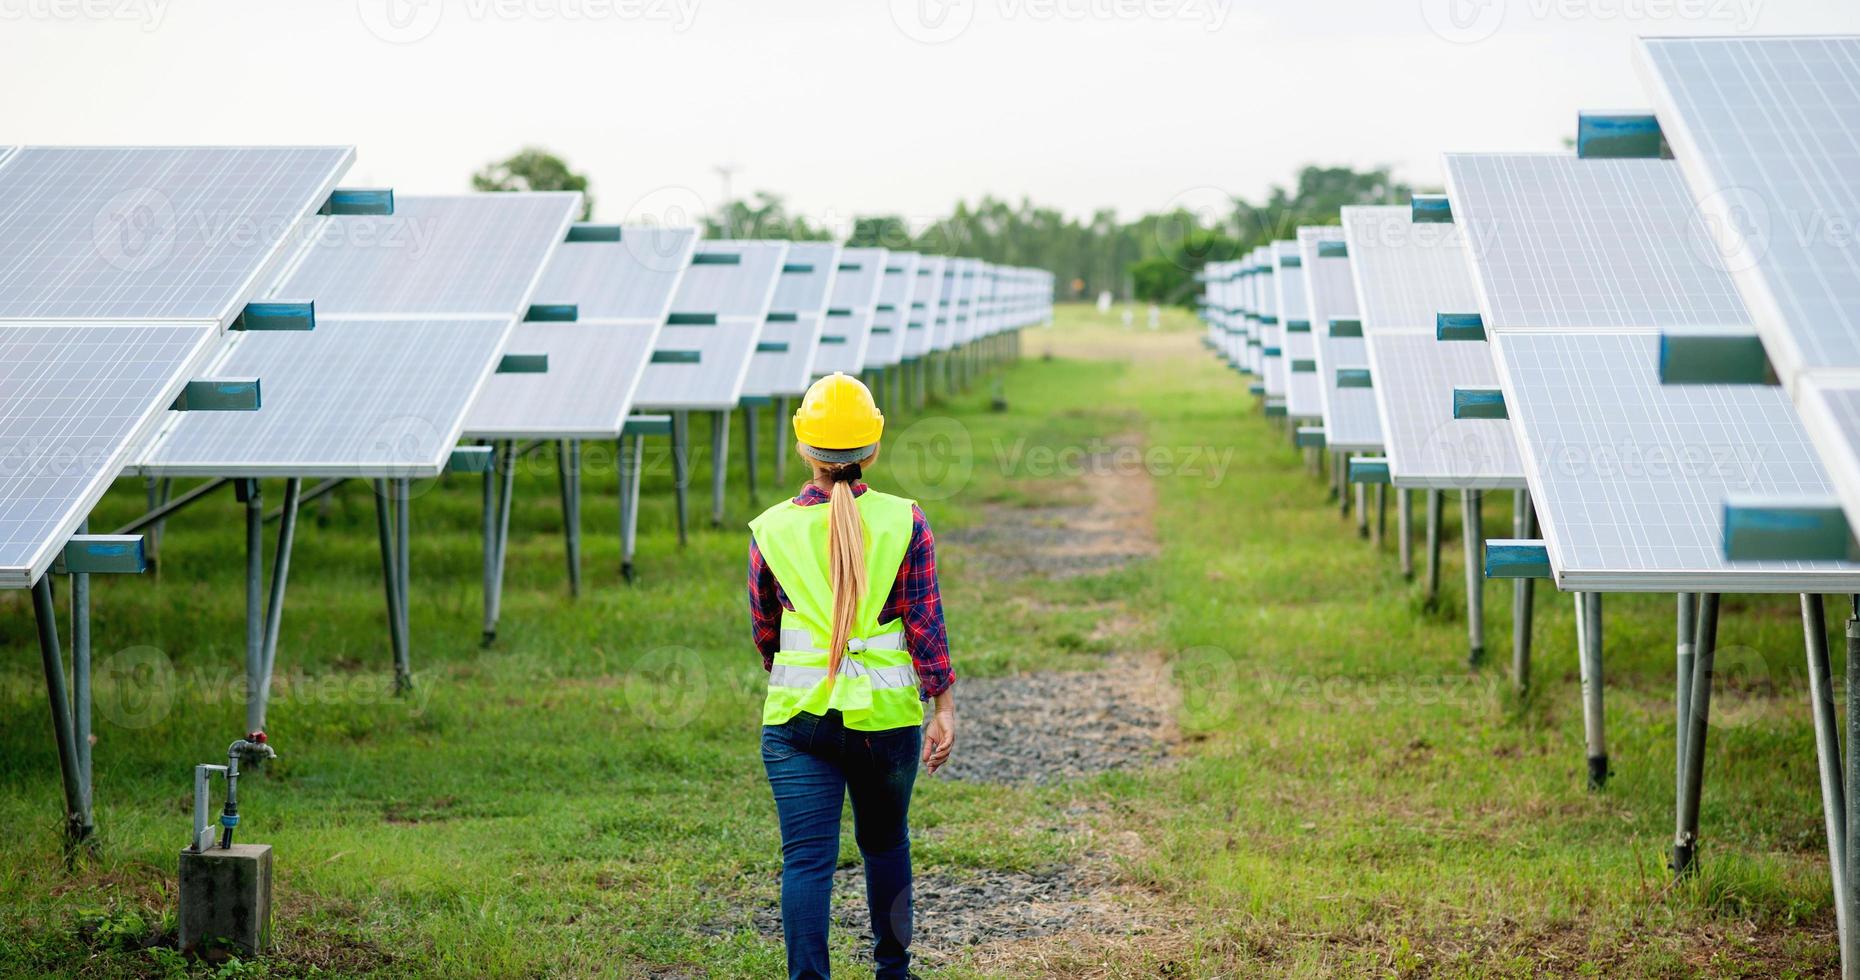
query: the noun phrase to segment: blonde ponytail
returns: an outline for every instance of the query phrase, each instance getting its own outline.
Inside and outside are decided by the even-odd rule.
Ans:
[[[858,608],[867,591],[867,574],[862,517],[855,501],[853,482],[861,476],[859,464],[853,464],[830,473],[828,566],[833,600],[828,669],[829,682],[836,677],[855,623]]]

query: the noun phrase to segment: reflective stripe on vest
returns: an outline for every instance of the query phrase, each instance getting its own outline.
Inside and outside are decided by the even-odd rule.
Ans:
[[[827,678],[833,597],[826,566],[829,503],[802,507],[789,501],[776,505],[750,523],[756,543],[793,608],[783,612],[779,651],[775,654],[763,716],[763,724],[781,724],[800,712],[841,711],[848,729],[874,731],[922,724],[922,710],[917,681],[899,620],[881,624],[876,621],[909,548],[914,523],[912,501],[868,489],[854,500],[862,517],[869,588],[855,612],[852,634],[837,677]]]

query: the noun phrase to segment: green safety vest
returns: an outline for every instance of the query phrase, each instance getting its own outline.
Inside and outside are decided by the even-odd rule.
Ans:
[[[839,709],[849,730],[877,731],[922,725],[923,713],[914,666],[905,644],[902,620],[880,625],[877,620],[909,548],[913,530],[913,501],[868,489],[854,501],[863,520],[868,591],[859,604],[839,674],[829,686],[827,678],[833,602],[827,559],[830,505],[799,506],[790,499],[771,508],[749,523],[757,545],[794,609],[783,611],[779,651],[774,655],[762,724],[778,726],[803,711],[816,715]]]

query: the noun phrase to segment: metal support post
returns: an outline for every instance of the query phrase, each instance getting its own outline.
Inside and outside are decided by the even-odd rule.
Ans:
[[[395,683],[397,694],[411,690],[410,659],[407,643],[408,638],[402,627],[405,621],[403,610],[404,597],[400,591],[401,576],[397,567],[392,508],[389,480],[375,479],[373,483],[377,520],[377,527],[382,563],[388,620],[395,670]]]
[[[66,807],[64,831],[67,847],[74,847],[90,838],[95,829],[81,776],[62,656],[59,647],[57,620],[50,574],[45,574],[33,585],[33,604],[56,746],[59,758]]]
[[[757,406],[745,403],[743,407],[743,427],[747,490],[749,503],[753,509],[759,501],[758,484],[758,469],[759,465],[757,419]]]
[[[1483,587],[1484,583],[1483,564],[1482,495],[1478,490],[1462,490],[1462,523],[1467,594],[1466,598],[1469,638],[1468,663],[1477,667],[1484,659]]]
[[[1578,615],[1579,671],[1583,709],[1589,788],[1597,790],[1604,788],[1609,775],[1605,735],[1605,722],[1603,688],[1603,655],[1604,637],[1601,592],[1574,593]]]
[[[558,449],[558,472],[562,501],[567,569],[571,596],[578,597],[581,591],[580,555],[580,444],[578,440],[561,440]]]
[[[293,477],[286,480],[272,575],[265,611],[262,646],[261,669],[256,686],[256,702],[248,701],[247,732],[266,728],[269,693],[273,676],[295,531],[301,504],[301,479]]]
[[[1426,519],[1427,559],[1426,565],[1425,600],[1430,607],[1438,602],[1441,576],[1441,550],[1443,493],[1439,490],[1431,489],[1425,491],[1427,495]]]
[[[1682,877],[1696,871],[1700,802],[1715,655],[1719,597],[1716,593],[1701,594],[1697,617],[1692,688],[1688,700],[1689,725],[1685,741],[1685,763],[1676,813],[1676,823],[1671,866],[1676,876]]]
[[[725,512],[725,493],[727,478],[728,430],[732,412],[728,409],[712,413],[712,510],[711,527],[721,527]]]
[[[774,462],[774,480],[780,493],[787,493],[787,470],[790,447],[788,431],[790,422],[789,407],[789,400],[787,396],[777,396],[775,400],[774,417],[774,433],[772,449]]]
[[[1529,578],[1515,579],[1512,610],[1513,636],[1512,680],[1515,691],[1521,696],[1529,691],[1531,667],[1531,652],[1535,579]],[[1514,493],[1513,536],[1518,539],[1531,539],[1534,535],[1534,516],[1529,490],[1520,489]]]
[[[1838,719],[1832,684],[1823,597],[1817,594],[1802,594],[1801,601],[1811,705],[1831,875],[1834,889],[1838,939],[1845,967],[1851,962],[1854,949],[1854,910],[1851,891],[1847,886],[1848,846],[1844,776]]]
[[[681,547],[688,543],[688,497],[690,468],[689,463],[689,413],[685,411],[673,411],[671,415],[671,425],[672,459],[675,490],[678,540]]]
[[[616,446],[619,463],[619,488],[622,544],[622,576],[628,583],[634,580],[634,559],[637,537],[637,521],[640,497],[640,474],[643,467],[644,435],[635,435],[629,438],[623,434]]]
[[[1413,521],[1412,504],[1412,494],[1408,488],[1397,488],[1395,492],[1396,496],[1399,566],[1403,579],[1412,579],[1414,575],[1412,528]]]

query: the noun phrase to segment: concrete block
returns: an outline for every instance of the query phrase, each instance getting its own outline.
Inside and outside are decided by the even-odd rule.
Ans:
[[[265,953],[269,947],[271,926],[272,854],[270,845],[236,844],[229,849],[211,848],[202,852],[183,850],[180,855],[180,877],[179,945],[183,953],[201,955],[224,948],[244,957]]]

